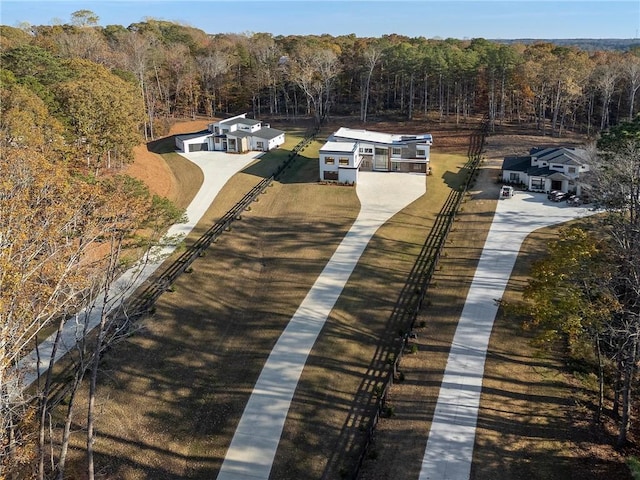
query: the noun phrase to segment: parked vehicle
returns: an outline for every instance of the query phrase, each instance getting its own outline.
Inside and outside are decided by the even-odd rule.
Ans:
[[[509,186],[503,186],[500,193],[500,197],[503,198],[512,198],[514,195],[514,191],[513,187]]]
[[[561,191],[557,191],[553,190],[548,195],[548,199],[554,202],[559,202],[565,199],[566,194],[565,193]]]

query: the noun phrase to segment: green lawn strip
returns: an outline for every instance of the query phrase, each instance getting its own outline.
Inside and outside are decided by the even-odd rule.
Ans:
[[[359,210],[354,188],[333,188],[317,184],[317,170],[304,163],[269,188],[243,217],[193,264],[193,272],[181,276],[176,283],[174,292],[163,295],[158,302],[155,315],[142,323],[143,329],[109,354],[100,400],[105,406],[99,420],[97,449],[105,468],[116,478],[147,478],[150,470],[156,478],[184,477],[211,478],[221,462],[257,376],[278,337],[350,226]],[[234,184],[244,187],[250,174],[244,173],[235,176],[229,184],[231,195]],[[216,201],[207,216],[214,217],[221,208]]]
[[[504,480],[510,479],[555,480],[570,478],[599,479],[606,478],[631,479],[622,455],[613,448],[613,429],[610,436],[597,433],[592,424],[593,412],[588,405],[597,399],[597,386],[588,376],[571,370],[563,347],[559,345],[543,350],[531,345],[535,334],[522,328],[524,318],[516,316],[512,311],[500,308],[489,346],[479,417],[473,468],[474,478]],[[503,300],[510,304],[521,299],[522,290],[526,284],[531,263],[545,254],[546,244],[557,237],[558,231],[567,224],[535,231],[524,242]]]
[[[465,197],[447,240],[445,248],[416,321],[418,338],[411,342],[418,350],[414,353],[405,353],[399,365],[403,380],[395,383],[390,392],[389,404],[393,406],[394,416],[382,419],[378,426],[374,442],[370,448],[362,468],[360,478],[418,478],[420,466],[452,339],[476,268],[495,208],[498,188],[491,185],[492,171],[482,167],[477,182],[489,186],[480,189],[474,185]],[[465,172],[461,168],[460,177],[464,178]],[[495,195],[490,192],[493,187]]]
[[[398,333],[388,325],[395,303],[436,216],[450,192],[451,187],[456,188],[465,178],[456,175],[466,162],[465,155],[446,155],[432,153],[433,176],[427,177],[427,193],[395,216],[378,231],[365,251],[338,301],[310,355],[290,409],[272,472],[274,478],[290,479],[299,478],[320,478],[325,474],[330,478],[339,478],[353,468],[363,437],[362,425],[366,425],[371,413],[352,411],[352,404],[366,377],[381,378],[387,374],[370,367],[378,349],[395,345],[398,340]],[[376,399],[371,395],[371,405]]]

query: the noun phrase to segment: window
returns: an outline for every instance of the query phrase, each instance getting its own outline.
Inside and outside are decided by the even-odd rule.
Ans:
[[[362,149],[361,148],[361,153],[370,154],[374,153],[373,152],[373,148],[367,147],[363,149]],[[362,150],[364,150],[364,152],[362,152]]]
[[[544,190],[544,179],[542,178],[533,178],[531,181],[531,189],[534,190]]]
[[[577,173],[576,172],[576,168],[574,167],[568,167],[568,173],[573,174]]]
[[[392,155],[395,156],[401,156],[402,152],[402,148],[397,147],[393,147],[392,150]]]
[[[262,141],[257,141],[256,143],[256,147],[259,149],[264,149],[264,142]]]
[[[416,163],[414,163],[413,166],[413,170],[416,171],[423,171],[423,167],[422,164]]]
[[[417,149],[416,152],[417,157],[425,157],[426,155],[426,151],[423,149]]]
[[[342,165],[349,165],[349,158],[345,157],[341,157],[340,159],[339,157],[339,164]]]
[[[512,182],[520,182],[520,177],[519,173],[515,172],[511,172],[510,174],[509,181]]]
[[[334,165],[335,163],[335,158],[333,157],[325,157],[325,165]]]

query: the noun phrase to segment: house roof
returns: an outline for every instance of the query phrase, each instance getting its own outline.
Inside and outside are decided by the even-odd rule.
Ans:
[[[227,132],[226,135],[228,137],[244,138],[249,137],[253,135],[252,133],[240,130],[236,130],[232,132]]]
[[[391,145],[395,144],[420,143],[431,145],[432,143],[432,134],[410,135],[400,135],[377,132],[361,129],[351,129],[346,127],[342,127],[333,134],[333,138],[343,138],[347,139],[374,143]]]
[[[240,120],[245,119],[246,119],[246,113],[244,114],[238,115],[221,120],[215,123],[219,124],[231,124],[235,123]]]
[[[345,142],[327,141],[320,149],[321,152],[351,153],[353,153],[357,149],[358,145],[356,142]]]
[[[284,131],[268,127],[266,127],[250,134],[251,135],[263,139],[270,140],[277,137],[285,132]]]
[[[505,157],[503,161],[502,169],[512,171],[519,171],[526,172],[531,166],[531,160],[530,156],[514,156],[510,157]]]
[[[547,176],[552,180],[557,181],[568,180],[572,180],[561,172],[554,172]]]
[[[250,126],[256,125],[261,123],[261,120],[242,118],[244,119],[240,119],[237,123],[241,123],[247,125],[252,125]]]
[[[564,147],[560,147],[558,148],[532,148],[530,151],[531,157],[535,157],[539,161],[557,164],[574,165],[584,165],[588,157],[587,151],[583,149]]]
[[[581,166],[585,164],[587,156],[587,150],[575,148],[559,147],[561,148],[531,148],[529,156],[520,156],[504,157],[502,168],[504,170],[525,172],[529,175],[538,176],[548,176],[556,172],[546,167],[533,166],[532,164],[535,158],[539,162],[544,162],[550,165],[572,165]]]
[[[177,135],[177,138],[183,141],[198,138],[202,138],[212,135],[210,134],[212,133],[207,130],[203,131],[189,134]]]

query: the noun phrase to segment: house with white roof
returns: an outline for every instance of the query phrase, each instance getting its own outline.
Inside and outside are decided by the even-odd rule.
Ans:
[[[503,161],[501,176],[502,182],[513,185],[520,185],[530,191],[539,192],[549,192],[553,190],[580,195],[581,187],[579,180],[580,174],[588,171],[587,150],[570,147],[552,147],[550,148],[532,148],[529,155],[505,157]]]
[[[278,147],[285,142],[285,132],[280,130],[271,128],[269,124],[258,120],[245,118],[247,113],[209,124],[207,130],[191,134],[175,136],[176,149],[184,152],[207,151],[224,151],[234,153],[244,153],[248,151],[268,151]]]
[[[357,174],[358,170],[393,172],[409,172],[421,174],[425,174],[429,172],[430,150],[432,143],[432,134],[410,135],[399,135],[341,127],[338,131],[334,132],[320,149],[319,158],[319,167],[320,179],[324,181],[335,181],[341,183],[357,183]]]

